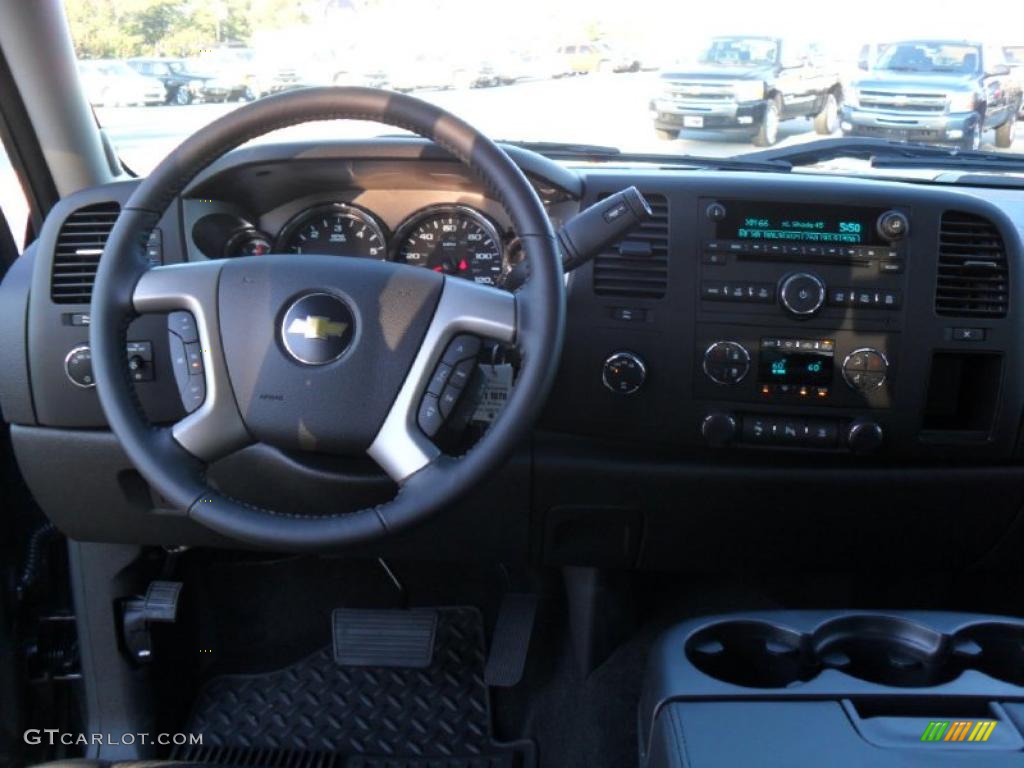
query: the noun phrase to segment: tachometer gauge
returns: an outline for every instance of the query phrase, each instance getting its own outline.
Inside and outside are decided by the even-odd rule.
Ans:
[[[331,255],[385,259],[387,252],[386,239],[381,225],[367,212],[354,206],[339,203],[320,206],[304,211],[290,221],[282,230],[278,240],[279,251],[289,253]]]
[[[503,249],[501,239],[493,225],[475,210],[462,206],[438,206],[415,215],[398,231],[396,257],[398,261],[469,279],[481,284],[496,285],[501,282],[503,263]]]

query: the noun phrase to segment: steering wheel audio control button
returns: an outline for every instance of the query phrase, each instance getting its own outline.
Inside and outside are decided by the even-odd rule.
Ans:
[[[481,345],[480,340],[476,337],[465,333],[454,338],[449,344],[443,356],[443,362],[450,365],[454,365],[464,360],[475,358],[479,352]]]
[[[457,389],[461,389],[466,386],[476,366],[476,359],[464,360],[457,364],[452,372],[449,383],[453,387]]]
[[[444,391],[438,399],[441,415],[443,419],[447,419],[451,414],[457,404],[462,391],[450,385],[444,389]]]
[[[439,396],[442,392],[448,383],[453,371],[453,367],[442,362],[438,364],[428,385],[427,390],[428,394]]]
[[[443,420],[437,396],[426,394],[423,399],[420,406],[418,416],[418,423],[421,430],[429,437],[435,436],[443,424]]]

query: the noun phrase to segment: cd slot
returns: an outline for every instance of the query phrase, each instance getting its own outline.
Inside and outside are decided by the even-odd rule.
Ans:
[[[851,266],[869,268],[873,267],[873,259],[856,256],[829,256],[791,255],[783,253],[750,253],[746,254],[736,254],[737,262],[782,263],[817,264],[839,266]]]

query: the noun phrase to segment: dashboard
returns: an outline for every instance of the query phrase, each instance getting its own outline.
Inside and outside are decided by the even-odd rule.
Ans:
[[[864,512],[876,487],[916,525],[952,524],[964,508],[964,494],[989,498],[990,536],[955,546],[990,546],[1023,504],[1024,464],[1020,440],[1024,403],[1024,331],[1019,315],[1024,275],[1024,194],[1011,189],[966,188],[803,174],[740,173],[621,165],[566,165],[514,148],[512,154],[539,193],[556,228],[581,209],[632,184],[641,189],[654,215],[615,246],[567,276],[568,308],[565,349],[555,384],[534,440],[513,464],[483,492],[492,508],[534,510],[524,517],[510,512],[485,532],[471,512],[451,518],[471,531],[451,538],[452,547],[465,546],[467,536],[537,552],[554,561],[662,567],[679,559],[678,543],[696,536],[688,556],[714,561],[714,551],[699,551],[709,529],[771,536],[783,553],[780,531],[800,531],[827,508],[831,521],[874,536],[889,523]],[[498,286],[523,256],[507,217],[495,197],[442,151],[418,141],[384,140],[323,146],[271,145],[237,150],[208,169],[172,206],[146,250],[153,263],[307,252],[392,260]],[[59,203],[32,252],[3,281],[0,399],[28,483],[60,525],[84,538],[161,542],[210,541],[185,520],[142,514],[160,506],[112,445],[87,373],[88,295],[80,277],[97,258],[78,233],[103,232],[135,186],[129,182],[83,191]],[[211,471],[216,481],[242,496],[254,483],[284,510],[297,503],[284,478],[301,474],[304,505],[333,510],[341,497],[355,505],[390,491],[368,469],[249,448]],[[154,422],[171,422],[186,413],[166,318],[146,316],[132,323],[127,351],[141,404]],[[65,487],[45,470],[55,454],[77,469]],[[90,518],[79,511],[83,492],[110,512]]]

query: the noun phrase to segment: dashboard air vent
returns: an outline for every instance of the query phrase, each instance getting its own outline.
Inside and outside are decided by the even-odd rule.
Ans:
[[[654,215],[650,220],[640,225],[623,239],[614,250],[600,255],[595,259],[593,271],[594,290],[597,295],[632,298],[659,299],[666,294],[668,279],[668,255],[669,215],[668,200],[664,195],[644,193]]]
[[[1003,318],[1007,313],[1009,291],[1007,259],[1003,239],[994,224],[988,220],[972,214],[948,211],[943,215],[940,228],[938,270],[935,305],[937,314],[954,317]]]
[[[58,235],[53,264],[51,286],[51,298],[56,303],[69,303],[84,304],[90,302],[92,289],[101,253],[120,211],[119,203],[109,202],[84,207],[70,214],[65,220]]]

